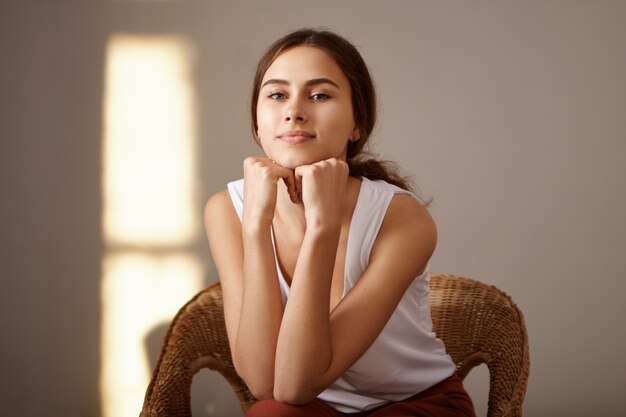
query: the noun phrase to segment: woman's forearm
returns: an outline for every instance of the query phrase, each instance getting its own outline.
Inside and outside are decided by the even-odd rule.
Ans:
[[[316,396],[321,389],[322,377],[330,366],[332,359],[332,349],[329,316],[331,285],[340,232],[338,225],[326,228],[311,228],[307,229],[295,269],[289,296],[283,317],[277,344],[274,395],[278,400],[291,403],[299,403],[308,401]]]
[[[243,266],[243,289],[241,310],[234,356],[237,369],[255,396],[260,399],[273,397],[276,343],[283,313],[283,305],[276,270],[276,265],[269,226],[261,227],[257,222],[253,225],[243,224],[244,259]]]

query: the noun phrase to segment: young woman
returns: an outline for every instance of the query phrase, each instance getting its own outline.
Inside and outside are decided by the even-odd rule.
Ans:
[[[235,368],[258,401],[247,413],[246,417],[325,416],[474,416],[473,406],[441,341],[433,334],[429,308],[427,265],[436,245],[436,227],[427,210],[410,191],[406,183],[386,164],[361,155],[375,124],[376,96],[369,72],[356,48],[342,37],[328,31],[300,30],[281,38],[271,46],[259,62],[254,81],[251,106],[254,135],[267,157],[246,157],[243,166],[243,179],[229,184],[227,189],[210,197],[205,210],[205,221],[210,247],[221,279],[227,330]]]

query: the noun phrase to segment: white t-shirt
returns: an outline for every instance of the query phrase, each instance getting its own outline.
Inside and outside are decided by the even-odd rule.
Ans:
[[[365,411],[392,401],[403,400],[431,387],[452,375],[457,367],[446,353],[444,343],[433,333],[429,301],[429,283],[428,272],[426,271],[412,282],[386,325],[376,340],[360,359],[318,397],[339,411],[346,413]],[[345,262],[344,297],[351,290],[368,266],[370,253],[392,198],[396,193],[411,194],[407,191],[383,181],[373,181],[363,178],[358,198],[350,225]],[[228,183],[228,191],[241,220],[243,209],[243,180]],[[277,269],[283,300],[288,300],[289,288],[277,263]]]

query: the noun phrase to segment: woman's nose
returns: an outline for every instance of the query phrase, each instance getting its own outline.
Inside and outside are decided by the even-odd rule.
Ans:
[[[291,113],[286,116],[286,121],[296,121],[300,122],[304,121],[304,117],[300,114],[293,114]]]
[[[285,121],[290,122],[304,122],[307,118],[304,110],[298,103],[295,103],[286,109],[285,116]]]

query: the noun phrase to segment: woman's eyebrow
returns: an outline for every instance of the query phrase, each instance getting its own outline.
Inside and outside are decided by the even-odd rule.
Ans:
[[[305,86],[309,86],[308,87],[321,84],[330,84],[334,86],[338,89],[340,89],[339,85],[335,82],[328,78],[323,77],[319,78],[316,78],[305,81]],[[262,88],[268,85],[291,85],[287,80],[279,79],[270,79],[262,84],[261,88]]]
[[[310,86],[322,84],[330,84],[334,86],[338,89],[339,89],[339,85],[330,79],[328,78],[323,77],[321,78],[317,78],[309,80],[305,83],[306,86]]]

